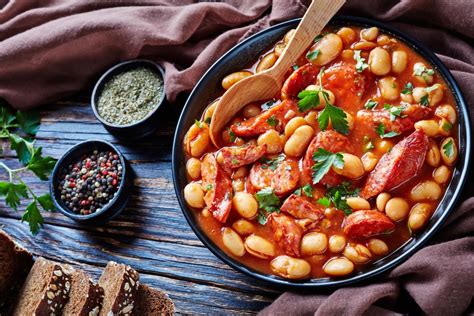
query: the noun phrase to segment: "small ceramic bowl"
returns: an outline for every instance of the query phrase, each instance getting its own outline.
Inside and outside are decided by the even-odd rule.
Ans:
[[[88,140],[75,145],[66,152],[57,163],[51,175],[50,188],[50,194],[57,209],[64,215],[84,224],[102,224],[112,219],[120,213],[125,207],[130,197],[133,184],[133,173],[126,159],[115,146],[108,142],[100,140]],[[77,214],[64,205],[60,198],[60,193],[58,189],[60,181],[61,171],[70,164],[75,162],[85,154],[93,152],[95,150],[110,150],[117,153],[122,167],[122,178],[117,191],[112,199],[101,209],[93,213],[86,215]]]
[[[148,60],[138,59],[123,62],[114,66],[105,72],[97,82],[93,90],[91,98],[91,104],[93,112],[96,117],[110,133],[119,138],[124,139],[139,139],[147,136],[155,132],[158,126],[158,122],[160,114],[160,109],[165,100],[165,94],[164,71],[162,67],[155,63]],[[99,98],[106,83],[115,76],[126,71],[143,67],[152,70],[162,78],[163,82],[163,92],[160,99],[153,110],[142,119],[136,122],[126,125],[117,125],[106,121],[100,116],[97,107]]]

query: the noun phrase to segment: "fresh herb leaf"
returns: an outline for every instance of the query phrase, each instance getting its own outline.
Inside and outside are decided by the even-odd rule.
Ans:
[[[36,235],[39,231],[40,227],[43,225],[44,221],[39,209],[38,208],[37,204],[37,200],[33,200],[26,208],[26,210],[22,217],[22,221],[24,221],[28,222],[31,231],[33,235]]]
[[[425,106],[429,106],[429,96],[430,95],[426,94],[422,97],[421,96],[420,103],[421,105]]]
[[[392,138],[397,136],[401,134],[398,133],[393,131],[386,133],[385,132],[385,127],[383,123],[380,123],[376,128],[375,130],[378,135],[382,138]]]
[[[285,156],[283,155],[279,155],[279,156],[273,159],[268,159],[264,157],[261,160],[260,158],[260,162],[264,165],[260,166],[263,168],[261,169],[267,169],[267,168],[273,171],[275,171],[280,164],[282,162],[285,160]]]
[[[30,142],[15,134],[11,133],[9,135],[10,145],[11,149],[16,151],[18,158],[21,162],[23,165],[27,165],[31,159],[34,149],[33,142]]]
[[[230,142],[235,142],[236,138],[236,137],[235,133],[231,130],[229,129],[228,133]]]
[[[33,149],[33,154],[27,166],[27,168],[37,175],[43,181],[47,180],[49,175],[54,167],[56,163],[56,159],[48,156],[46,157],[42,157],[42,146],[37,148]]]
[[[424,82],[428,82],[428,76],[430,76],[434,75],[434,70],[432,69],[427,69],[424,65],[420,63],[416,63],[414,67],[414,72],[413,70],[414,75],[419,76],[420,76],[426,81]]]
[[[365,103],[364,107],[369,110],[374,109],[378,104],[378,102],[371,99],[370,99]]]
[[[259,209],[258,220],[261,225],[265,225],[267,221],[268,215],[275,212],[279,212],[279,208],[280,202],[279,198],[275,195],[272,189],[267,187],[261,190],[254,195],[259,205]]]
[[[207,124],[210,124],[211,122],[212,117],[211,119],[211,117],[207,117],[204,122]]]
[[[279,121],[274,115],[272,116],[271,117],[267,119],[267,123],[271,126],[273,127],[278,125]]]
[[[355,50],[354,52],[354,56],[353,56],[356,61],[357,62],[355,67],[357,72],[362,72],[370,66],[366,63],[365,64],[366,59],[362,57],[361,56],[361,50]]]
[[[447,157],[451,158],[454,154],[454,143],[452,139],[451,139],[442,147],[443,151]]]
[[[452,130],[453,126],[451,123],[446,120],[443,120],[442,126],[441,126],[444,131],[449,132]]]
[[[328,197],[324,196],[326,197],[319,198],[317,202],[322,205],[326,207],[329,207],[331,205],[331,201]]]
[[[195,121],[195,125],[199,128],[202,129],[204,126],[203,122],[200,122],[202,121],[196,119]]]
[[[20,198],[28,198],[27,190],[26,185],[22,184],[16,184],[9,182],[0,182],[0,195],[5,197],[5,201],[8,206],[15,210],[17,210],[17,209],[20,204]]]
[[[318,116],[318,120],[321,130],[326,130],[330,120],[331,121],[333,129],[342,134],[347,135],[349,134],[348,122],[346,121],[347,116],[345,112],[341,109],[328,103],[327,103],[323,111],[320,112]]]
[[[319,55],[321,53],[319,49],[318,50],[312,51],[313,52],[309,51],[308,52],[306,55],[307,60],[312,61],[316,59]]]
[[[412,93],[414,87],[412,83],[410,82],[408,82],[405,86],[403,90],[402,89],[401,93],[407,95],[409,94],[413,94]]]
[[[407,117],[401,113],[405,110],[405,107],[403,106],[394,106],[389,104],[385,104],[384,107],[384,109],[388,110],[390,115],[390,121],[395,121],[397,117],[404,118],[402,117]]]
[[[313,174],[313,184],[317,184],[329,171],[333,164],[337,168],[341,169],[344,165],[343,157],[341,153],[332,153],[322,148],[318,148],[318,149],[313,155],[313,161],[316,163],[312,166]]]
[[[302,187],[302,190],[304,194],[308,197],[313,197],[313,189],[311,185],[310,184],[306,184],[306,185]]]
[[[313,41],[315,43],[319,42],[324,36],[324,34],[320,34],[316,36]]]
[[[204,187],[204,191],[209,191],[213,189],[213,185],[212,184],[208,184]]]
[[[347,203],[346,200],[347,197],[358,196],[360,189],[352,189],[352,184],[349,182],[343,182],[341,185],[334,187],[329,188],[326,193],[325,197],[334,205],[334,207],[344,212],[346,216],[351,214],[352,210]]]
[[[17,121],[19,125],[20,128],[26,133],[33,136],[36,135],[40,125],[40,117],[38,112],[36,111],[22,112],[18,111],[16,114]]]
[[[304,90],[300,92],[299,92],[298,96],[299,100],[298,103],[298,107],[300,112],[304,112],[313,108],[317,108],[320,105],[319,90]]]
[[[375,148],[374,144],[368,136],[364,136],[363,140],[364,144],[363,149],[364,152],[367,152]]]
[[[50,195],[49,194],[45,194],[43,195],[38,197],[37,199],[41,206],[45,211],[54,211],[55,209],[55,207],[52,199]]]

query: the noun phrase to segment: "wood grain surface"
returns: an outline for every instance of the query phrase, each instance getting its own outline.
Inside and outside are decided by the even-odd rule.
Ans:
[[[27,224],[19,222],[22,212],[15,213],[0,202],[0,227],[15,238],[36,255],[80,267],[97,279],[109,260],[129,264],[139,272],[143,282],[167,292],[174,302],[178,313],[188,314],[248,314],[258,312],[280,294],[278,290],[233,270],[213,255],[196,237],[181,212],[174,192],[171,167],[171,153],[172,139],[178,116],[171,109],[165,112],[159,131],[148,139],[138,142],[127,142],[119,141],[109,134],[95,118],[90,108],[87,96],[79,96],[65,101],[41,107],[42,124],[37,136],[37,145],[42,147],[45,154],[58,158],[71,146],[83,140],[94,139],[108,140],[117,145],[129,161],[136,174],[135,185],[131,200],[124,212],[114,220],[101,227],[82,226],[59,213],[44,214],[46,224],[38,236],[31,236]],[[26,172],[22,177],[37,193],[48,192],[48,182],[43,182]],[[5,155],[1,160],[11,167],[20,166],[14,154],[5,148]],[[6,175],[0,171],[0,179],[5,180]]]

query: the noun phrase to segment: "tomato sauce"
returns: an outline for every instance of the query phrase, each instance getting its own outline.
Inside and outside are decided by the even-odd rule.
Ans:
[[[402,132],[397,136],[383,139],[376,130],[376,124],[368,124],[359,120],[358,112],[366,109],[365,105],[371,100],[379,103],[373,110],[384,110],[384,104],[395,106],[403,105],[401,92],[409,82],[414,88],[429,88],[439,83],[444,87],[442,99],[433,104],[422,105],[432,109],[422,120],[431,120],[441,124],[442,118],[436,109],[441,105],[450,105],[456,110],[456,104],[453,95],[437,70],[408,45],[389,35],[379,33],[376,46],[382,48],[392,56],[394,51],[406,52],[407,62],[405,70],[399,73],[390,72],[381,77],[371,73],[370,66],[360,72],[352,71],[357,63],[353,55],[356,50],[351,48],[360,40],[361,28],[351,27],[355,35],[354,39],[347,41],[342,34],[343,47],[334,59],[325,65],[321,73],[321,80],[323,88],[330,90],[336,95],[334,105],[342,109],[353,118],[353,127],[346,136],[351,144],[351,154],[360,158],[369,151],[379,162],[384,155],[388,155],[394,146],[410,135],[415,129],[412,122],[409,127],[409,131]],[[410,230],[407,223],[415,205],[422,202],[429,206],[431,216],[443,196],[452,174],[452,163],[448,164],[438,157],[439,161],[435,167],[424,161],[417,174],[406,180],[401,186],[381,191],[389,193],[391,197],[402,197],[409,205],[411,211],[400,220],[394,221],[395,229],[388,233],[382,233],[367,237],[357,236],[348,236],[344,230],[348,216],[333,204],[329,207],[322,206],[319,201],[327,192],[328,187],[320,184],[312,184],[313,197],[302,196],[324,212],[324,218],[309,229],[302,229],[302,235],[312,232],[322,232],[329,238],[334,235],[344,236],[349,244],[360,244],[370,249],[368,242],[372,237],[382,240],[388,248],[388,252],[381,254],[372,253],[369,262],[362,264],[354,262],[354,269],[346,275],[360,270],[392,252],[408,241],[420,229]],[[277,239],[270,224],[261,225],[256,217],[247,220],[253,224],[253,233],[271,242],[274,246],[274,254],[269,258],[260,258],[247,252],[242,256],[238,256],[227,248],[223,241],[222,232],[223,227],[230,227],[242,217],[233,206],[224,223],[217,220],[212,214],[212,206],[195,208],[195,215],[199,225],[211,240],[231,257],[249,267],[260,272],[289,277],[271,268],[271,259],[289,254]],[[322,253],[309,256],[300,255],[299,258],[309,263],[310,271],[304,278],[318,278],[334,276],[325,272],[324,267],[330,259],[344,257],[344,253],[333,253],[328,249]],[[225,146],[241,146],[250,144],[257,145],[257,137],[237,137],[232,133],[232,129],[248,120],[241,111],[223,131],[222,141]],[[440,145],[448,137],[452,137],[457,147],[457,126],[453,121],[446,130],[440,126],[439,131],[429,137],[430,143],[436,143],[440,152],[446,149]],[[435,182],[442,193],[426,198],[413,198],[414,187],[426,181]],[[386,100],[381,90],[380,81],[383,77],[394,77],[399,93],[396,99]],[[226,171],[233,182],[233,194],[243,190],[252,194],[257,193],[247,175],[236,184],[240,180],[232,179],[236,169]],[[416,63],[423,63],[428,70],[433,68],[432,81],[423,83],[414,79],[414,70]],[[343,176],[333,175],[351,183],[352,188],[363,188],[370,171],[366,171],[363,176],[357,179],[347,179]],[[446,165],[450,173],[447,181],[438,181],[434,177],[434,172],[438,165]],[[255,72],[259,63],[267,54],[275,54],[278,45],[285,44],[283,39],[253,63],[243,70]],[[306,51],[295,63],[294,68],[288,71],[288,76],[309,62]],[[201,160],[207,154],[219,151],[208,141],[203,151],[194,157]],[[330,80],[331,70],[339,66],[352,70],[342,75],[338,74]],[[196,136],[191,136],[191,130],[185,140],[185,150],[189,159],[191,157],[189,149]],[[305,184],[300,175],[300,185],[291,191],[280,196],[280,206],[291,193]],[[370,50],[361,50],[361,56],[368,64]],[[266,100],[254,104],[262,108],[262,113],[268,110]],[[369,199],[370,209],[376,210],[376,196]],[[321,34],[337,33],[340,28],[327,28]],[[281,119],[273,129],[280,129],[279,134],[284,135]],[[306,148],[303,154],[296,158],[301,170]],[[319,124],[308,124],[314,128],[315,135],[321,132]],[[275,158],[283,151],[283,147],[277,154],[267,154],[266,157]],[[190,183],[201,183],[201,179],[188,178]],[[403,113],[393,118],[395,122],[404,118]],[[204,112],[201,122],[205,122],[209,113]],[[296,112],[296,116],[305,117],[309,112],[303,113]],[[247,172],[257,162],[247,165]],[[318,86],[318,78],[310,84]],[[320,114],[322,109],[310,109]],[[241,238],[243,243],[248,236],[243,235]],[[198,130],[194,127],[196,135],[203,131]],[[286,101],[276,100],[276,105]],[[285,213],[292,220],[299,221]],[[410,104],[421,103],[413,100]],[[203,188],[205,194],[210,190]],[[351,212],[360,212],[354,208]],[[291,98],[298,101],[297,96]]]

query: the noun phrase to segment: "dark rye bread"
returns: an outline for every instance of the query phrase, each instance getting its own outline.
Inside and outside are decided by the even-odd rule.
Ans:
[[[73,272],[70,268],[40,257],[35,262],[19,294],[19,299],[12,314],[16,316],[45,315],[60,315],[64,306],[68,300],[71,286],[71,277]]]
[[[2,230],[0,230],[0,315],[4,315],[9,314],[9,307],[15,298],[18,291],[22,286],[33,264],[33,257],[29,252],[17,243],[7,234]]]
[[[64,306],[63,313],[64,316],[98,316],[104,295],[104,289],[94,282],[92,280],[86,273],[80,270],[75,270],[72,276],[72,283],[68,303]]]
[[[110,262],[109,261],[99,280],[99,284],[104,290],[105,295],[99,316],[121,315],[128,316],[133,315],[137,305],[139,282],[139,276],[137,272],[127,265]]]
[[[174,315],[175,307],[174,309],[174,304],[165,292],[154,289],[144,284],[140,284],[137,310],[134,315],[141,316],[153,316],[160,315],[165,316]]]

